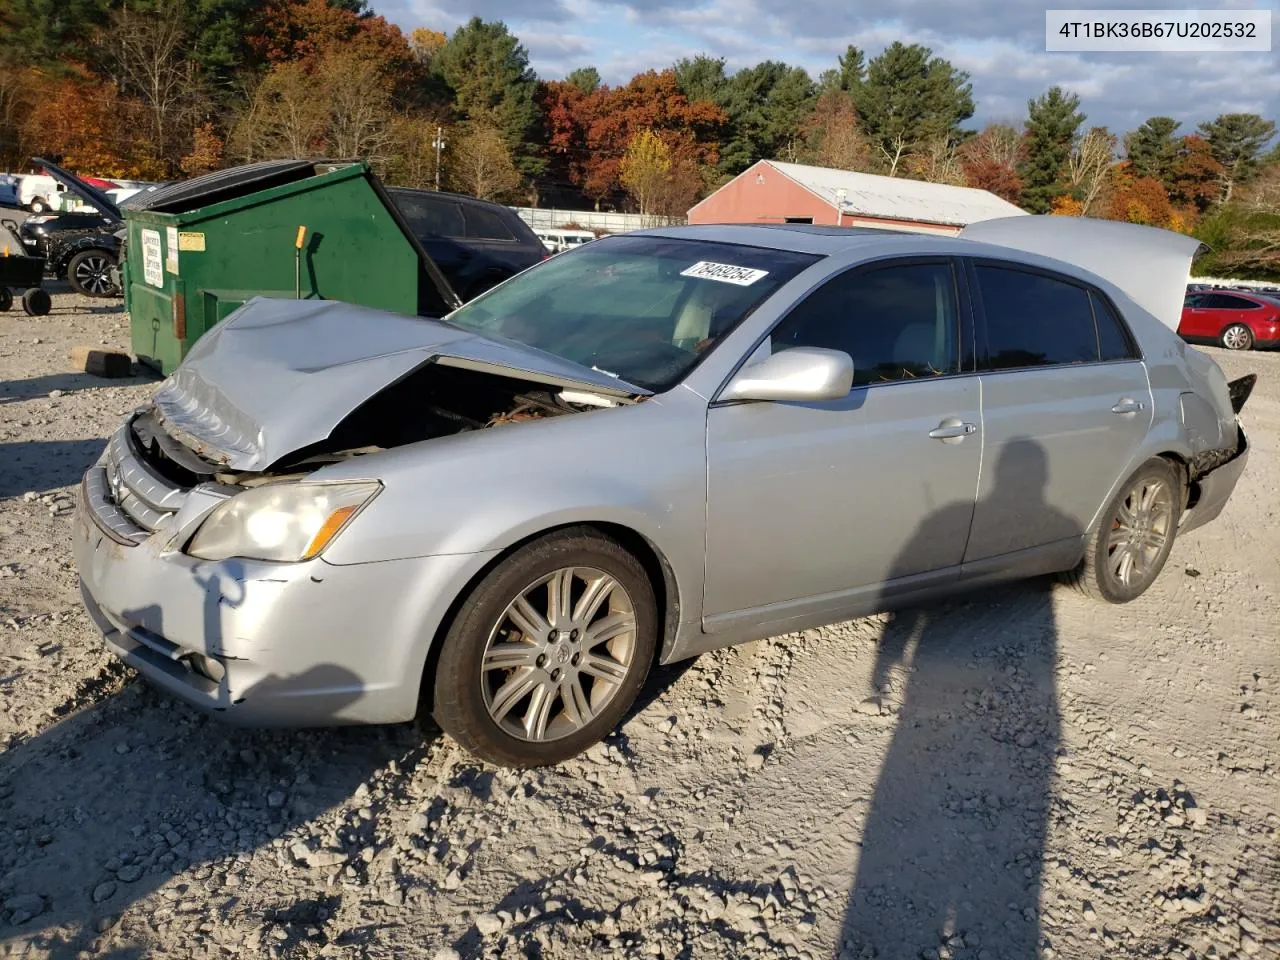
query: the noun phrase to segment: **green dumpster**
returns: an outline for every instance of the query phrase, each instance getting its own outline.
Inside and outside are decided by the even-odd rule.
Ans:
[[[192,343],[252,296],[340,300],[406,314],[440,317],[461,303],[365,162],[285,160],[244,165],[160,188],[125,213],[126,229],[121,277],[130,320],[132,349],[140,361],[167,375],[181,363]]]

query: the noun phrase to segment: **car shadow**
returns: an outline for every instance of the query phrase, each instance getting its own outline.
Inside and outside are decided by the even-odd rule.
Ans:
[[[0,443],[0,498],[19,496],[27,492],[41,493],[79,483],[86,470],[95,463],[107,443],[101,439],[77,440],[21,441],[13,443]]]
[[[864,826],[837,950],[839,957],[915,960],[922,956],[1030,958],[1041,954],[1040,887],[1060,728],[1055,686],[1057,630],[1048,578],[983,590],[964,599],[906,609],[892,615],[880,639],[868,696],[898,720],[877,780]],[[1024,524],[1043,524],[1046,531],[1079,530],[1079,525],[1044,501],[1048,470],[1042,448],[1031,441],[1011,441],[1002,453],[992,499],[1008,495],[1003,479],[1020,491],[1019,513]],[[919,557],[932,532],[973,511],[969,504],[954,504],[926,517],[902,557]]]
[[[169,915],[234,908],[244,867],[240,859],[289,836],[281,861],[330,872],[358,854],[370,841],[371,823],[353,814],[350,825],[320,837],[307,832],[306,825],[345,802],[381,768],[394,761],[411,770],[435,736],[415,724],[331,728],[365,694],[361,678],[338,664],[320,664],[290,676],[271,674],[228,693],[226,683],[210,694],[212,708],[312,692],[314,730],[241,729],[225,725],[142,683],[134,683],[0,754],[0,918],[15,930],[6,932],[58,957],[85,950],[131,906],[165,886]],[[224,610],[243,603],[243,586],[234,562],[227,563],[218,578],[191,575],[206,596],[199,619],[206,651],[222,651]],[[152,604],[118,613],[130,637],[114,633],[115,641],[173,669],[177,662],[157,657],[155,651],[167,649],[163,606]],[[322,928],[334,907],[289,902],[262,916],[264,927]],[[90,615],[110,628],[101,611],[91,607]],[[310,918],[295,925],[288,918],[295,914]],[[133,944],[113,955],[125,960]],[[69,700],[85,700],[78,688]]]

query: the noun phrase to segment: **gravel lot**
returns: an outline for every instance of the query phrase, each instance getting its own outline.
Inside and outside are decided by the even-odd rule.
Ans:
[[[126,319],[117,304],[58,294],[51,316],[0,315],[0,956],[38,957],[673,957],[945,958],[1280,957],[1280,716],[1280,355],[1214,353],[1229,375],[1262,374],[1244,417],[1254,446],[1250,467],[1222,518],[1178,543],[1163,576],[1145,598],[1124,607],[1100,606],[1041,582],[994,590],[891,618],[872,618],[749,645],[658,672],[633,716],[608,744],[556,770],[516,774],[483,767],[425,727],[263,733],[224,728],[151,691],[108,658],[79,603],[69,544],[73,487],[121,418],[155,388],[152,377],[110,382],[64,372],[74,344],[128,345]]]

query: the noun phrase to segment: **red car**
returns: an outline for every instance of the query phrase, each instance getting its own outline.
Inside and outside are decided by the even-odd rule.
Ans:
[[[1256,294],[1233,291],[1208,290],[1187,293],[1177,333],[1186,341],[1211,343],[1233,350],[1243,350],[1280,347],[1280,298],[1271,298]]]

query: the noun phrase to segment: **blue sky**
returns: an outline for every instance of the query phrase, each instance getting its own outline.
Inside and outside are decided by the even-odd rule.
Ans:
[[[1118,131],[1130,129],[1152,114],[1166,114],[1184,120],[1183,132],[1192,132],[1195,123],[1224,112],[1258,112],[1280,122],[1280,45],[1270,53],[1088,54],[1044,52],[1045,7],[1072,8],[1071,0],[1035,4],[1020,0],[900,0],[871,4],[848,0],[430,0],[372,0],[374,9],[407,30],[420,25],[449,32],[472,15],[503,20],[525,45],[539,77],[558,78],[577,66],[595,65],[608,83],[624,82],[640,70],[666,67],[678,58],[704,52],[726,58],[731,69],[774,58],[805,67],[816,77],[851,42],[873,54],[894,40],[923,43],[971,74],[977,106],[973,126],[992,120],[1021,121],[1027,100],[1056,83],[1079,94],[1090,125],[1101,122]],[[1168,0],[1126,0],[1109,8],[1272,9],[1274,33],[1280,33],[1280,0],[1204,0],[1190,5]]]

